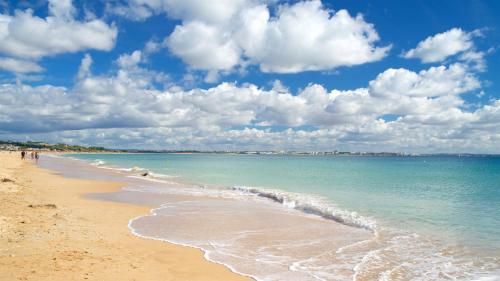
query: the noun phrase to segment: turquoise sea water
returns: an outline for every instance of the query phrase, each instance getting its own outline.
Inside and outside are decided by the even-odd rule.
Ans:
[[[319,156],[250,155],[207,154],[72,154],[71,157],[92,161],[103,161],[105,165],[124,168],[139,167],[144,168],[154,173],[172,176],[179,180],[211,185],[240,186],[274,189],[302,194],[319,196],[340,208],[355,212],[376,221],[377,226],[401,229],[430,236],[451,245],[463,246],[494,256],[500,256],[500,192],[500,157],[454,157],[450,156],[406,157],[343,157]]]

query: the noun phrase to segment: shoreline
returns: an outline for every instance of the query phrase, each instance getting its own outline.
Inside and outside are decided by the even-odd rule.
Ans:
[[[481,277],[485,275],[493,274],[497,271],[484,271],[481,268],[469,267],[462,258],[465,257],[458,253],[466,254],[470,258],[474,258],[464,250],[462,253],[461,248],[452,248],[458,251],[456,255],[447,248],[442,248],[448,246],[445,244],[441,244],[440,241],[427,241],[425,237],[419,238],[419,235],[405,232],[391,232],[383,231],[383,235],[375,240],[374,243],[360,243],[354,242],[354,245],[361,245],[359,246],[355,246],[356,249],[349,250],[347,254],[352,254],[351,252],[362,251],[354,255],[362,254],[363,259],[357,261],[354,267],[348,265],[349,270],[353,270],[353,274],[361,278],[360,280],[372,280],[377,273],[378,275],[381,271],[374,266],[372,270],[367,262],[371,260],[372,253],[377,253],[379,252],[383,255],[385,251],[389,250],[393,247],[397,247],[399,239],[403,239],[400,241],[407,241],[404,239],[411,239],[411,244],[415,246],[408,250],[412,251],[416,251],[415,254],[421,254],[425,256],[431,256],[437,253],[443,253],[445,256],[441,259],[437,260],[437,267],[441,264],[446,262],[451,259],[453,263],[453,266],[464,267],[457,271],[451,272],[452,276],[462,276],[462,279],[465,275]],[[186,234],[179,236],[172,235],[172,233],[167,227],[167,231],[163,233],[157,231],[160,229],[156,228],[152,231],[151,230],[152,225],[179,225],[179,221],[172,220],[164,218],[162,220],[162,214],[172,215],[173,214],[168,212],[168,207],[166,208],[162,205],[158,205],[159,200],[155,198],[153,205],[157,208],[151,209],[150,214],[138,217],[138,218],[130,220],[129,225],[132,230],[139,229],[139,234],[146,234],[144,235],[139,235],[151,239],[155,239],[172,243],[179,245],[185,245],[206,251],[214,251],[212,248],[207,248],[203,245],[198,248],[200,241],[209,242],[209,240],[206,240],[203,235],[204,231],[199,231],[201,226],[198,226],[199,223],[205,222],[207,218],[219,217],[219,214],[210,215],[209,212],[215,210],[211,207],[203,211],[197,210],[201,213],[203,213],[203,217],[198,217],[191,221],[195,224],[189,224],[196,227],[197,231],[191,233],[196,233],[196,237],[201,240],[193,240],[186,243],[183,242]],[[170,203],[165,205],[176,206],[177,214],[181,214],[179,218],[184,218],[188,216],[182,215],[182,211],[178,207],[182,209],[182,205],[176,204],[177,200],[172,198],[168,198],[170,196],[195,196],[190,199],[191,206],[205,206],[202,204],[200,205],[196,195],[196,188],[193,194],[191,190],[184,194],[185,191],[170,191],[158,189],[154,190],[154,187],[147,188],[145,189],[141,187],[137,188],[130,188],[126,187],[120,193],[124,194],[129,192],[129,195],[135,192],[140,192],[136,194],[149,194],[150,199],[154,196],[150,194],[156,194],[155,197],[160,197],[164,195],[169,200],[165,200]],[[289,199],[275,198],[273,194],[263,194],[264,196],[258,194],[262,191],[257,190],[259,193],[247,192],[242,192],[247,196],[249,195],[264,201],[268,204],[281,209],[289,209],[289,206],[285,204],[287,208],[283,208],[283,202],[287,201]],[[388,274],[393,274],[390,272],[395,272],[394,274],[417,274],[421,268],[430,272],[434,272],[434,266],[428,269],[426,264],[415,265],[415,268],[411,269],[411,268],[402,269],[397,266],[397,264],[389,265],[388,263],[388,267],[382,270]],[[87,161],[85,157],[84,159],[76,159],[82,161],[87,165],[93,169],[100,169],[104,171],[108,170],[113,171],[119,171],[120,175],[124,171],[123,173],[133,172],[134,171],[128,171],[127,165],[118,167],[112,166],[114,165],[109,166],[106,164],[99,164],[96,162],[103,162],[99,159],[92,159],[96,161]],[[138,203],[134,197],[117,197],[117,192],[108,196],[101,197],[102,200],[108,200],[122,202],[130,202],[134,204]],[[351,256],[347,260],[345,257],[344,248],[352,248],[351,246],[339,246],[341,247],[337,249],[337,254],[340,253],[343,257],[334,264],[344,263],[348,260],[352,260],[351,258],[357,259],[357,257]],[[213,189],[206,190],[203,184],[195,184],[195,186],[200,186],[204,192],[203,191],[203,198],[214,195],[220,203],[220,195],[218,195],[205,192]],[[135,176],[131,173],[127,177],[156,182],[156,179],[145,178],[137,176]],[[241,265],[236,264],[236,272],[243,272],[251,274],[256,271],[246,270],[241,270]],[[292,211],[301,216],[305,214],[300,206],[297,208],[292,208]],[[166,183],[167,185],[176,184],[180,184],[176,178],[174,182],[161,180],[160,183]],[[307,206],[306,210],[307,216],[318,218],[317,214],[310,214],[310,206]],[[243,230],[245,232],[243,227],[248,226],[248,220],[238,220],[241,221],[246,221],[245,225],[238,225],[239,230]],[[222,213],[229,214],[237,213],[238,208],[231,208],[231,211]],[[221,263],[225,265],[229,264],[234,265],[234,260],[230,262],[224,259]],[[397,252],[402,254],[397,257],[404,261],[408,258],[404,257],[404,252]],[[329,233],[333,233],[340,234],[337,227]],[[336,235],[339,237],[348,237],[350,234],[345,233],[341,235]],[[271,211],[276,216],[275,210],[266,209],[267,214],[271,214],[267,211]],[[233,191],[235,189],[231,189],[231,199],[235,195]],[[139,220],[137,225],[131,225],[135,220]],[[208,259],[212,257],[211,252],[205,257]],[[235,237],[239,236],[237,232],[230,236]],[[290,239],[292,240],[287,240],[288,242],[299,241],[296,239]],[[217,256],[215,262],[220,261],[221,257]],[[239,257],[244,253],[240,251],[237,253]],[[290,264],[301,264],[301,261],[297,262],[293,262]],[[362,278],[360,276],[358,271],[363,271]],[[268,232],[264,230],[267,236],[273,232]],[[249,211],[247,215],[257,213]],[[261,217],[260,220],[265,220],[267,217]],[[293,268],[289,271],[294,271],[298,268]],[[228,250],[235,250],[234,246]],[[221,206],[212,206],[217,209]],[[486,267],[490,267],[490,264],[485,264]],[[189,217],[195,215],[190,213],[189,213]],[[348,226],[350,225],[341,223],[339,224]],[[259,204],[261,208],[266,206]],[[253,240],[250,242],[261,242]],[[308,235],[308,239],[313,238]],[[267,245],[260,244],[261,247]],[[281,204],[274,205],[276,202]],[[71,177],[73,172],[69,173]],[[241,203],[240,198],[237,201]],[[255,206],[246,206],[251,208]],[[315,256],[311,252],[311,256]],[[495,270],[497,267],[493,265]],[[213,221],[214,225],[217,222]],[[216,188],[215,190],[221,190]],[[243,205],[237,205],[241,207]],[[486,259],[484,262],[488,262]],[[222,190],[227,190],[223,188]]]
[[[3,270],[0,273],[0,280],[66,280],[73,279],[96,280],[159,280],[253,280],[233,272],[223,265],[208,261],[201,250],[166,242],[142,238],[132,233],[127,224],[135,218],[149,213],[151,206],[142,206],[124,203],[87,199],[85,195],[91,193],[103,193],[119,191],[123,183],[76,179],[64,177],[52,171],[40,168],[28,161],[22,161],[17,153],[0,152],[0,178],[9,180],[0,182],[0,265]]]
[[[205,253],[204,257],[211,262],[223,265],[238,274],[254,279],[267,280],[261,268],[266,268],[267,274],[283,276],[284,280],[310,280],[315,274],[294,267],[302,262],[296,259],[308,259],[316,254],[317,248],[303,251],[303,257],[283,256],[291,261],[283,263],[278,261],[261,263],[256,261],[266,257],[249,255],[253,251],[249,249],[240,253],[241,245],[232,245],[225,249],[213,247],[212,241],[217,245],[221,237],[204,239],[203,233],[212,232],[215,228],[229,240],[250,239],[243,243],[259,249],[276,247],[273,251],[281,251],[279,246],[281,238],[290,242],[297,241],[299,247],[305,246],[299,240],[308,237],[309,227],[320,229],[316,237],[309,237],[310,243],[327,243],[323,238],[333,243],[329,246],[342,248],[352,243],[357,243],[361,240],[372,240],[374,233],[368,229],[339,222],[317,214],[306,212],[300,208],[290,208],[266,196],[262,196],[255,193],[217,187],[205,189],[204,184],[191,182],[177,181],[173,182],[138,176],[124,167],[105,166],[103,161],[91,161],[70,158],[50,163],[66,163],[75,166],[76,170],[68,170],[59,165],[47,167],[71,177],[84,178],[89,175],[95,179],[107,174],[110,178],[126,176],[128,185],[119,192],[103,194],[89,194],[94,199],[117,202],[126,202],[134,204],[143,204],[147,202],[154,206],[147,215],[141,215],[129,221],[129,227],[135,235],[149,239],[162,241],[201,250]],[[189,231],[177,236],[167,227],[157,228],[151,225],[146,229],[141,227],[142,223],[150,218],[161,218],[166,205],[175,206],[180,207],[175,215],[181,220],[152,224],[158,226],[175,225],[181,228],[187,224],[191,227],[179,231]],[[193,212],[183,213],[184,201],[194,205],[202,203],[197,217]],[[233,256],[240,260],[248,260],[252,265],[243,265],[237,261],[226,259]],[[201,211],[207,202],[218,202],[206,211]],[[168,186],[182,189],[174,193],[170,188],[162,189]],[[201,194],[196,191],[211,190],[215,193]],[[161,234],[148,232],[162,229],[166,231]],[[140,191],[146,181],[148,191]],[[265,226],[277,226],[277,229],[271,230]],[[223,225],[217,224],[220,220],[228,222]],[[229,208],[222,210],[220,203]],[[229,254],[221,256],[220,250]],[[293,234],[289,233],[289,229],[295,229]],[[270,253],[267,257],[271,258],[275,255]],[[225,214],[222,220],[219,214]],[[297,279],[293,275],[301,275]],[[255,266],[251,270],[248,266]],[[217,214],[211,215],[214,210]],[[233,197],[236,193],[240,196]],[[188,241],[183,239],[188,236]],[[280,221],[277,225],[275,220]]]

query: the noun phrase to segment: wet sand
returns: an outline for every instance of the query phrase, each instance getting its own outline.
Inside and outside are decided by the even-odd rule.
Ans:
[[[52,157],[41,162],[42,167],[57,171],[66,176],[87,179],[118,181],[125,183],[119,192],[86,194],[86,197],[96,200],[113,201],[137,205],[154,206],[149,214],[134,218],[129,225],[134,234],[156,240],[203,249],[208,260],[224,264],[236,272],[252,276],[259,280],[343,280],[352,279],[356,266],[366,253],[363,249],[356,250],[361,241],[370,241],[375,238],[372,232],[363,228],[350,226],[293,208],[285,207],[268,197],[262,197],[255,194],[223,187],[199,185],[170,179],[139,176],[142,172],[125,168],[101,166],[100,162],[90,163],[69,158]],[[371,273],[363,272],[368,277],[357,280],[373,280]]]
[[[0,152],[0,280],[249,280],[248,278],[235,274],[225,267],[205,260],[202,251],[196,249],[153,240],[142,239],[131,234],[127,226],[129,219],[148,213],[152,206],[144,206],[121,203],[85,199],[84,195],[88,193],[112,192],[118,190],[122,184],[111,182],[69,179],[37,167],[29,161],[21,161],[17,153]]]

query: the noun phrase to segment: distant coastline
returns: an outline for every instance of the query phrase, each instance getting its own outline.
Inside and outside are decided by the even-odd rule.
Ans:
[[[6,141],[0,140],[0,151],[11,151],[32,150],[63,153],[160,153],[183,154],[227,154],[250,155],[285,155],[308,156],[340,156],[375,157],[407,157],[411,156],[416,157],[441,156],[470,157],[483,157],[500,156],[500,154],[463,153],[417,153],[395,152],[373,152],[351,151],[288,151],[280,150],[276,151],[270,150],[265,150],[261,151],[257,150],[252,151],[248,150],[235,151],[231,150],[194,150],[190,149],[182,150],[159,150],[137,149],[114,149],[102,147],[78,145],[72,145],[61,143],[54,144],[42,142],[30,141],[25,142],[15,141]]]
[[[74,145],[62,144],[64,143],[53,144],[42,142],[35,142],[29,141],[25,142],[11,141],[4,141],[0,140],[0,150],[7,151],[33,150],[41,151],[62,152],[118,152],[118,151],[101,147],[86,146]]]

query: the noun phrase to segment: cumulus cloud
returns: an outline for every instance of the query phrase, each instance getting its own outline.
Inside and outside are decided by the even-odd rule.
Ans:
[[[426,63],[441,62],[452,56],[459,54],[462,54],[460,59],[466,61],[473,61],[478,62],[480,68],[483,68],[484,60],[483,62],[484,52],[475,52],[475,46],[473,41],[474,37],[481,36],[481,30],[475,30],[471,32],[467,32],[459,28],[453,28],[448,31],[431,36],[418,43],[417,47],[408,51],[403,53],[402,56],[406,58],[417,58]]]
[[[15,14],[0,14],[0,53],[10,57],[3,60],[1,68],[8,71],[23,73],[30,72],[39,72],[43,70],[35,61],[43,57],[92,49],[108,51],[114,47],[117,35],[117,30],[115,26],[109,25],[100,19],[92,19],[81,21],[75,19],[76,10],[71,0],[50,0],[48,6],[48,17],[42,18],[34,15],[31,9],[23,10],[16,10]],[[21,59],[25,61],[21,66]]]
[[[52,86],[37,87],[10,85],[4,85],[3,92],[6,97],[20,91],[26,92],[28,101],[38,102],[37,93],[47,92],[47,98],[57,100],[70,106],[74,106],[75,128],[91,126],[99,127],[128,126],[134,127],[155,126],[202,128],[206,126],[214,126],[224,128],[233,126],[278,125],[294,127],[309,125],[324,127],[342,125],[357,125],[369,120],[376,120],[379,115],[386,114],[417,115],[430,114],[459,106],[462,101],[457,95],[479,88],[479,83],[474,76],[461,70],[460,65],[434,68],[417,73],[404,69],[389,69],[370,82],[368,87],[348,91],[328,90],[317,84],[310,85],[295,95],[291,93],[279,82],[269,91],[250,84],[240,86],[230,83],[223,83],[210,89],[194,89],[187,91],[176,88],[161,91],[152,86],[155,76],[136,66],[132,68],[122,62],[135,57],[137,52],[118,58],[118,63],[123,63],[115,76],[93,76],[88,74],[71,89],[48,91]],[[54,115],[71,114],[67,108],[54,107]],[[82,67],[88,71],[87,62],[92,60],[87,56],[82,61]],[[52,130],[59,130],[62,123],[56,122]],[[110,122],[108,117],[122,115],[114,121]],[[76,122],[82,117],[81,110],[85,112],[82,122]],[[45,108],[51,108],[49,102]],[[132,118],[127,121],[126,115]],[[142,71],[144,75],[136,75]],[[469,81],[466,85],[463,81]]]
[[[469,73],[466,66],[458,62],[447,67],[446,66],[432,67],[426,70],[423,70],[418,73],[404,69],[389,69],[378,75],[376,79],[370,82],[370,87],[374,95],[397,96],[401,95],[410,96],[435,97],[447,95],[455,95],[464,93],[478,88],[481,84],[472,73]]]
[[[0,70],[3,70],[16,73],[32,73],[41,72],[45,70],[39,65],[35,62],[23,60],[12,58],[0,57]]]
[[[123,55],[117,60],[118,70],[114,75],[94,76],[87,68],[89,57],[83,59],[81,68],[86,69],[86,75],[81,76],[74,87],[32,86],[21,84],[4,84],[0,86],[0,134],[18,135],[29,134],[71,142],[81,141],[91,144],[128,147],[223,149],[348,149],[383,148],[415,151],[444,150],[453,148],[471,151],[481,149],[494,152],[499,143],[500,101],[494,101],[473,111],[469,111],[461,94],[481,89],[476,77],[460,64],[430,68],[419,73],[405,69],[388,69],[376,77],[366,87],[349,90],[330,90],[313,83],[297,93],[291,93],[281,82],[275,82],[270,90],[251,84],[238,85],[231,83],[222,83],[212,88],[185,90],[178,87],[159,89],[155,86],[159,74],[141,68],[139,61],[142,54],[138,51]],[[395,120],[387,121],[382,117],[388,114],[396,116]],[[480,145],[473,139],[479,137],[483,140]]]
[[[71,20],[74,16],[76,12],[76,10],[73,6],[72,4],[72,0],[51,0],[50,2],[49,0],[49,5],[48,9],[50,14],[55,17],[67,20]]]
[[[224,0],[208,1],[186,0],[128,0],[126,4],[122,5],[108,6],[108,10],[113,13],[135,20],[143,20],[153,15],[161,13],[167,13],[170,17],[178,19],[199,20],[207,22],[222,22],[228,20],[240,9],[249,3],[255,1],[243,0]]]
[[[119,57],[117,61],[119,67],[125,69],[137,66],[141,61],[143,56],[142,51],[137,50],[130,54],[124,54]]]
[[[297,2],[293,4],[274,5],[268,1],[246,0],[189,1],[167,0],[154,1],[140,0],[130,0],[128,5],[114,8],[123,14],[131,14],[134,18],[143,19],[157,13],[166,12],[169,16],[182,21],[166,39],[165,44],[173,54],[183,60],[190,68],[209,71],[213,77],[217,71],[228,71],[256,64],[263,72],[292,73],[308,71],[328,70],[343,66],[352,66],[377,61],[386,56],[391,46],[377,46],[379,36],[373,25],[365,21],[362,15],[352,16],[345,10],[333,11],[326,9],[319,0]],[[278,9],[274,16],[270,14],[273,8]]]
[[[240,50],[237,44],[230,37],[217,27],[200,22],[191,22],[186,24],[177,26],[166,42],[173,54],[181,58],[186,64],[195,69],[210,70],[230,70],[239,63],[240,57]]]
[[[345,10],[334,12],[328,10],[323,7],[320,1],[309,1],[282,6],[278,10],[278,14],[274,17],[269,17],[269,11],[261,6],[244,12],[241,16],[240,28],[236,32],[236,38],[245,55],[250,61],[260,65],[261,70],[265,72],[290,73],[313,70],[327,70],[342,66],[352,66],[380,60],[385,57],[390,47],[376,47],[375,43],[379,41],[379,37],[373,25],[366,22],[361,15],[353,17]]]
[[[91,56],[89,54],[85,54],[85,55],[81,62],[77,76],[78,79],[82,79],[88,77],[90,74],[90,68],[92,64],[93,61]]]

